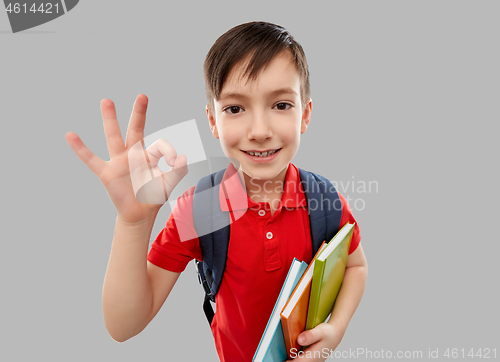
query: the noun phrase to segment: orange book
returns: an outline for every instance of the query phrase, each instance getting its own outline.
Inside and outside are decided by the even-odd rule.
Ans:
[[[326,241],[324,241],[320,247],[285,305],[280,315],[287,352],[289,358],[292,359],[292,348],[295,348],[295,353],[303,349],[297,342],[298,335],[305,330],[309,299],[315,260],[322,250],[327,246]]]

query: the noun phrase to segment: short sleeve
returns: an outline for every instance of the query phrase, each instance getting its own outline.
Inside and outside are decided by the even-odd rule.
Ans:
[[[357,248],[360,242],[361,236],[360,237],[359,225],[353,215],[350,207],[345,198],[338,191],[338,194],[342,204],[342,214],[341,218],[340,227],[342,227],[348,222],[355,223],[353,234],[350,246],[349,254],[352,254]]]
[[[194,186],[182,194],[178,199],[164,227],[153,242],[147,258],[148,261],[157,266],[175,272],[180,272],[184,271],[188,263],[193,259],[202,260],[201,251],[198,238],[194,228],[192,212],[192,199],[194,191]]]

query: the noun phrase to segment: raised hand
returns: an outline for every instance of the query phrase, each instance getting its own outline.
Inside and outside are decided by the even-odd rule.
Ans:
[[[184,155],[177,156],[175,149],[166,141],[161,139],[152,144],[146,151],[143,146],[144,130],[148,100],[145,95],[139,95],[135,102],[126,135],[126,143],[124,143],[117,120],[114,103],[108,99],[101,100],[101,110],[104,124],[104,128],[110,159],[109,161],[104,161],[92,153],[84,144],[78,135],[72,132],[68,132],[65,137],[69,145],[77,155],[101,181],[116,209],[119,218],[126,222],[135,223],[155,216],[158,211],[167,200],[173,189],[187,172],[187,161]],[[172,170],[164,173],[158,168],[158,161],[163,157]]]

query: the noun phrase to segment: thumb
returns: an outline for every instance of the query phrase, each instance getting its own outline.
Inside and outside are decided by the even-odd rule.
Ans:
[[[314,328],[313,329],[305,331],[299,334],[297,341],[301,346],[308,346],[320,340],[320,332],[318,329]]]
[[[163,173],[166,184],[168,194],[170,195],[171,192],[175,187],[188,172],[187,159],[185,155],[181,155],[175,158],[172,158],[171,162],[173,167],[168,171]]]

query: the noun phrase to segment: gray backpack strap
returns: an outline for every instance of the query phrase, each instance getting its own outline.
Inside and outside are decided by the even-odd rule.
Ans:
[[[329,242],[340,228],[340,224],[342,213],[342,204],[337,191],[332,183],[327,179],[319,175],[299,168],[299,174],[302,186],[306,197],[310,223],[311,234],[313,246],[313,256],[324,241]]]
[[[222,170],[200,179],[195,189],[193,199],[193,219],[195,228],[199,237],[199,241],[202,254],[202,263],[195,259],[199,281],[203,286],[205,293],[203,308],[210,324],[211,324],[214,314],[210,301],[215,302],[215,295],[217,294],[225,267],[229,240],[229,212],[222,212],[219,200],[219,186],[222,180],[225,170]]]

